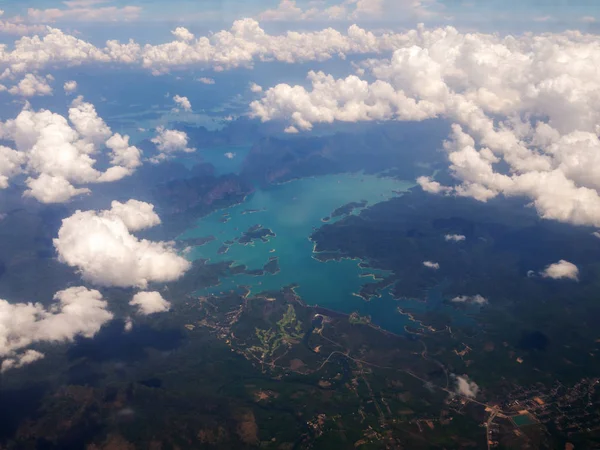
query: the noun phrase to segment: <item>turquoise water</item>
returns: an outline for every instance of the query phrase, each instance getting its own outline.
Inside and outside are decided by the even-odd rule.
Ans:
[[[359,267],[360,260],[344,259],[340,261],[320,262],[313,257],[314,244],[308,239],[315,229],[324,225],[322,218],[328,216],[337,208],[350,202],[366,200],[368,206],[387,200],[412,187],[414,183],[383,177],[361,174],[340,174],[311,178],[306,178],[271,187],[267,190],[258,190],[243,203],[214,213],[199,220],[194,227],[182,234],[179,239],[215,236],[216,240],[193,249],[187,256],[191,259],[208,259],[212,262],[233,261],[235,265],[243,264],[249,269],[261,269],[270,257],[278,256],[280,271],[272,275],[255,276],[243,274],[228,277],[222,280],[219,286],[200,291],[198,295],[216,294],[236,289],[240,286],[248,286],[253,294],[268,290],[276,290],[291,284],[298,284],[296,291],[306,303],[346,313],[356,311],[363,315],[370,315],[374,323],[392,332],[400,333],[404,331],[404,326],[411,323],[409,317],[399,314],[397,309],[399,304],[386,289],[379,298],[375,298],[368,302],[355,295],[364,283],[374,281],[369,275],[386,276],[384,271]],[[232,241],[257,223],[271,230],[277,235],[264,242],[259,240],[247,245],[234,243],[224,255],[217,252],[225,241]],[[422,311],[429,309],[424,302],[402,301],[403,310]],[[224,217],[230,219],[223,224]]]

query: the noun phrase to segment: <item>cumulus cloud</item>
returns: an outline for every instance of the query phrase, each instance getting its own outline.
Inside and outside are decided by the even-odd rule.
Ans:
[[[176,38],[185,42],[194,40],[194,36],[187,28],[183,27],[177,27],[176,29],[171,32]]]
[[[53,89],[48,83],[48,79],[34,74],[29,73],[25,75],[23,79],[18,84],[11,87],[8,92],[13,95],[27,97],[52,95]]]
[[[573,280],[578,281],[579,273],[578,267],[574,264],[565,260],[560,260],[559,262],[548,265],[541,273],[543,277],[555,279],[569,279]]]
[[[467,296],[463,295],[455,297],[451,300],[451,302],[458,303],[465,303],[479,305],[484,305],[488,303],[488,300],[484,297],[478,294],[471,296]]]
[[[251,92],[255,93],[259,93],[263,92],[263,88],[259,85],[253,82],[253,83],[250,84],[250,88]]]
[[[150,70],[156,75],[175,70],[184,70],[192,66],[220,71],[240,67],[250,67],[257,61],[277,61],[287,63],[328,60],[337,57],[343,58],[353,54],[366,54],[389,53],[404,40],[401,34],[385,33],[374,34],[355,25],[350,26],[345,33],[329,28],[320,31],[302,32],[289,32],[279,35],[271,35],[264,31],[255,19],[242,19],[234,22],[231,29],[196,38],[179,28],[173,32],[177,40],[155,45],[138,43],[132,40],[124,43],[114,40],[107,41],[102,48],[50,26],[44,36],[25,36],[15,42],[12,49],[4,48],[0,55],[0,69],[8,69],[11,74],[30,72],[50,67],[76,66],[83,64],[121,64],[139,66]]]
[[[198,78],[197,81],[203,84],[209,85],[213,85],[215,84],[215,80],[212,78],[204,77],[200,77],[202,78]]]
[[[458,181],[457,186],[442,186],[427,178],[421,178],[419,184],[428,192],[447,193],[474,198],[484,202],[499,195],[528,197],[541,217],[579,225],[600,225],[600,140],[598,136],[600,117],[600,81],[594,74],[600,58],[596,37],[571,31],[560,34],[524,35],[518,38],[476,33],[462,34],[452,27],[430,30],[419,28],[393,37],[397,47],[390,59],[364,61],[361,68],[370,73],[374,81],[367,81],[354,75],[339,79],[321,72],[309,72],[310,88],[280,84],[265,91],[262,99],[251,103],[252,114],[263,120],[284,120],[290,122],[288,131],[309,130],[317,123],[393,120],[416,121],[442,116],[453,122],[452,133],[444,146],[448,156],[450,171]]]
[[[443,186],[438,182],[433,180],[429,177],[425,176],[422,176],[416,179],[417,182],[425,192],[437,194],[451,191],[452,189],[448,187]]]
[[[192,108],[191,103],[188,98],[183,96],[175,95],[173,98],[174,102],[181,108],[185,111],[187,112],[191,112]],[[173,110],[177,112],[180,110],[177,108]]]
[[[153,291],[155,292],[140,292],[135,294],[129,304],[138,308],[138,313],[142,315],[148,315],[156,313],[165,312],[169,310],[171,305],[168,301],[165,300],[159,292]]]
[[[447,241],[454,242],[458,242],[466,240],[466,238],[464,235],[454,234],[446,234],[444,237],[446,242]]]
[[[456,384],[456,392],[460,395],[470,398],[475,398],[479,390],[479,386],[475,382],[471,381],[468,377],[464,376],[455,376]]]
[[[134,169],[140,165],[140,153],[137,148],[128,145],[129,136],[111,135],[111,130],[97,114],[93,105],[78,97],[69,108],[68,119],[60,115],[47,110],[33,111],[28,106],[15,118],[0,124],[0,135],[3,139],[14,142],[16,149],[0,146],[0,188],[7,188],[11,177],[21,173],[27,174],[25,196],[32,197],[43,203],[59,203],[69,201],[72,197],[91,192],[85,184],[114,181],[132,173]],[[111,150],[108,156],[112,165],[104,173],[95,168],[96,161],[94,157],[102,146]]]
[[[223,155],[228,159],[230,159],[230,160],[235,158],[236,154],[232,152],[227,152]]]
[[[101,286],[137,287],[146,288],[150,282],[169,282],[177,279],[189,269],[190,263],[176,252],[171,242],[156,242],[137,238],[131,232],[151,227],[161,222],[153,210],[153,204],[131,200],[124,204],[117,202],[113,202],[110,210],[96,211],[79,211],[62,221],[62,226],[53,242],[60,261],[78,269],[84,279]]]
[[[151,140],[156,146],[159,153],[150,159],[151,162],[156,163],[170,158],[175,153],[179,152],[190,153],[196,150],[188,147],[188,137],[185,132],[176,130],[170,130],[163,127],[158,127],[157,129],[158,135],[151,139]]]
[[[423,264],[425,267],[430,268],[436,270],[438,270],[440,267],[439,263],[430,261],[424,261]]]
[[[70,94],[70,93],[74,93],[77,89],[77,82],[73,80],[72,80],[65,82],[63,86],[65,93]]]
[[[76,336],[93,337],[105,323],[111,320],[113,316],[107,309],[107,303],[102,297],[101,293],[96,290],[90,290],[84,287],[72,287],[56,293],[54,297],[56,303],[47,309],[38,303],[22,303],[12,304],[5,300],[0,300],[0,358],[4,359],[1,365],[1,371],[17,368],[35,361],[43,357],[43,353],[27,348],[34,344],[42,342],[61,342],[72,341]]]

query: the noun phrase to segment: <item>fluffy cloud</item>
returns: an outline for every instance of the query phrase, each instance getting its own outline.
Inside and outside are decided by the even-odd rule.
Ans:
[[[191,112],[192,108],[191,103],[188,98],[183,96],[175,95],[173,98],[174,102],[181,108],[185,111],[187,112]],[[175,111],[179,111],[179,109],[175,107]]]
[[[544,277],[555,279],[571,279],[577,281],[579,276],[579,271],[578,267],[574,264],[565,260],[560,260],[559,262],[548,265],[540,274]]]
[[[430,268],[436,270],[438,270],[440,267],[439,263],[430,261],[424,261],[423,264],[425,267]]]
[[[7,90],[11,94],[25,97],[42,96],[52,95],[53,89],[48,83],[48,79],[40,76],[29,73],[25,75],[23,79],[16,85]]]
[[[445,192],[449,192],[453,189],[443,186],[438,182],[433,180],[429,177],[425,176],[422,176],[416,179],[417,182],[425,192],[436,194]]]
[[[194,152],[196,150],[188,147],[188,137],[186,133],[182,131],[165,129],[164,127],[158,127],[157,129],[158,135],[151,139],[151,140],[156,146],[159,152],[157,155],[150,159],[151,162],[156,163],[170,158],[173,153],[181,152],[188,153]]]
[[[96,290],[90,290],[84,287],[73,287],[57,292],[53,299],[57,302],[48,310],[38,303],[22,303],[12,304],[4,300],[0,300],[0,358],[4,359],[1,365],[1,371],[21,367],[44,357],[40,352],[26,348],[36,343],[43,342],[63,342],[73,340],[76,336],[93,337],[105,323],[111,320],[113,316],[107,309],[107,302],[103,300],[102,295]]]
[[[466,377],[460,376],[456,376],[455,379],[457,384],[456,387],[456,392],[460,395],[465,396],[471,398],[475,398],[479,390],[479,386],[474,382],[470,380]]]
[[[559,34],[525,35],[518,38],[476,33],[462,34],[450,27],[431,30],[420,28],[393,37],[397,47],[390,59],[365,61],[360,69],[369,71],[375,81],[370,82],[353,75],[340,79],[318,72],[309,72],[310,88],[281,84],[268,89],[261,100],[251,103],[252,114],[264,121],[277,119],[290,121],[288,132],[310,130],[315,123],[396,120],[412,121],[442,116],[454,122],[452,133],[445,146],[452,173],[458,181],[458,186],[443,186],[428,178],[420,178],[419,183],[427,192],[450,193],[486,201],[499,195],[528,197],[541,217],[581,225],[600,225],[600,157],[600,140],[598,136],[600,117],[600,79],[594,75],[600,60],[600,51],[595,36],[572,32]]]
[[[138,308],[138,313],[142,315],[148,315],[156,313],[165,312],[170,309],[171,304],[162,297],[160,293],[155,291],[156,292],[140,292],[135,294],[129,304]]]
[[[63,86],[65,93],[69,94],[75,92],[77,89],[77,82],[73,80],[65,82]]]
[[[187,42],[187,41],[191,41],[194,39],[194,35],[187,29],[184,27],[177,27],[176,29],[171,32],[177,39]]]
[[[197,81],[203,84],[209,85],[213,85],[215,84],[215,80],[212,78],[204,77],[200,77],[202,78],[198,78]]]
[[[270,35],[264,31],[255,19],[242,19],[234,22],[230,30],[223,30],[208,36],[196,37],[183,28],[177,28],[173,33],[177,40],[155,45],[141,44],[132,40],[124,43],[114,40],[107,41],[104,47],[99,47],[50,26],[44,36],[26,36],[16,41],[12,49],[3,48],[0,54],[0,69],[8,69],[11,74],[29,72],[51,67],[77,66],[83,64],[99,64],[112,63],[142,66],[157,74],[165,73],[173,69],[186,69],[192,66],[211,68],[218,71],[240,67],[250,67],[257,61],[276,61],[290,63],[313,61],[323,61],[336,57],[344,58],[353,54],[366,54],[389,53],[405,40],[404,36],[391,33],[374,34],[352,24],[344,34],[329,27],[321,31],[305,32],[290,32],[280,35]]]
[[[467,296],[463,295],[455,297],[451,300],[451,302],[458,303],[466,303],[478,305],[484,305],[488,303],[488,300],[484,297],[478,294],[477,294],[473,296]]]
[[[45,26],[37,24],[31,24],[23,23],[23,19],[19,17],[17,17],[4,20],[0,20],[0,33],[12,35],[24,35],[37,33],[40,34],[46,33],[47,29]],[[0,9],[0,16],[4,16],[4,11]]]
[[[68,201],[74,196],[89,193],[89,188],[81,185],[103,182],[114,181],[132,173],[134,169],[140,165],[140,153],[138,149],[128,145],[128,137],[117,134],[111,136],[111,130],[97,114],[94,107],[79,97],[73,102],[68,114],[68,119],[58,114],[46,110],[34,111],[27,106],[17,117],[0,124],[0,136],[4,139],[14,142],[16,150],[0,146],[0,188],[6,188],[11,177],[21,173],[29,175],[26,181],[27,189],[24,194],[44,203],[59,203]],[[93,156],[104,146],[111,150],[108,156],[112,165],[106,172],[100,172],[95,167],[96,160]]]
[[[250,86],[250,88],[251,92],[255,93],[259,93],[263,92],[263,88],[259,85],[255,83],[251,83]]]
[[[456,242],[458,242],[466,240],[466,238],[464,235],[454,234],[446,234],[444,237],[445,241]]]
[[[171,243],[165,242],[155,242],[135,237],[131,232],[154,226],[160,222],[159,217],[154,213],[152,204],[131,200],[124,204],[117,202],[113,202],[110,210],[98,211],[78,211],[63,221],[57,238],[53,240],[60,261],[78,269],[83,278],[97,285],[126,287],[133,286],[144,288],[151,282],[169,282],[177,279],[190,268],[190,263],[178,255]]]
[[[235,158],[236,154],[232,152],[227,152],[223,155],[228,159],[230,159],[230,160]]]

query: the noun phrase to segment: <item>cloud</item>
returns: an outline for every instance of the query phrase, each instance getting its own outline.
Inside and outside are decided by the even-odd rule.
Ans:
[[[65,82],[63,87],[66,94],[74,93],[77,89],[77,82],[73,80]]]
[[[228,159],[230,159],[230,160],[235,158],[236,154],[236,153],[231,152],[227,152],[223,155]]]
[[[114,181],[130,174],[141,164],[139,149],[128,145],[129,136],[111,135],[111,130],[97,114],[93,105],[79,97],[74,100],[68,113],[68,119],[60,115],[46,110],[34,111],[27,106],[17,117],[0,124],[0,136],[5,140],[14,142],[16,149],[0,146],[0,160],[3,164],[0,170],[0,188],[7,188],[10,178],[21,173],[27,174],[25,196],[32,197],[43,203],[60,203],[68,201],[73,197],[91,192],[86,184]],[[104,146],[112,151],[108,155],[112,165],[104,173],[95,168],[96,160],[93,156]]]
[[[321,5],[317,2],[310,2],[308,9],[302,9],[295,0],[281,0],[276,8],[265,10],[257,16],[260,21],[282,21],[286,22],[309,21],[349,21],[382,19],[388,16],[418,18],[429,18],[436,14],[436,8],[442,7],[436,0],[346,0],[334,5]]]
[[[25,75],[23,79],[16,85],[7,90],[11,94],[25,97],[44,96],[52,95],[53,90],[49,84],[47,78],[29,73]]]
[[[456,388],[456,392],[460,395],[470,398],[475,398],[479,390],[479,386],[474,382],[470,380],[465,376],[455,376],[456,384],[457,382]]]
[[[158,135],[150,140],[157,146],[159,153],[150,159],[151,162],[156,163],[170,158],[173,153],[179,152],[190,153],[196,150],[188,147],[188,137],[186,133],[182,131],[165,129],[164,127],[158,127],[157,129]]]
[[[37,33],[40,34],[46,33],[47,29],[45,26],[37,24],[31,24],[23,23],[23,19],[20,17],[16,17],[5,20],[0,20],[0,33],[12,35],[25,35]],[[4,16],[4,11],[0,9],[0,16]]]
[[[478,305],[484,305],[488,303],[488,300],[484,297],[478,294],[477,294],[473,296],[467,296],[463,295],[455,297],[451,300],[451,302],[458,303],[466,303]]]
[[[171,304],[163,298],[159,292],[140,292],[135,294],[129,304],[138,307],[138,314],[144,315],[148,315],[156,313],[165,312],[169,310],[171,306]]]
[[[446,234],[444,237],[445,241],[458,242],[466,240],[466,236],[457,234]]]
[[[183,275],[190,267],[190,263],[178,255],[171,242],[156,242],[138,238],[130,233],[159,224],[161,219],[154,213],[152,204],[131,200],[124,204],[117,202],[113,202],[110,210],[98,211],[79,211],[62,221],[62,225],[53,243],[61,262],[78,269],[84,279],[101,286],[137,287],[146,288],[149,283],[174,281]]]
[[[598,22],[597,21],[597,19],[595,17],[591,16],[584,16],[580,18],[580,20],[581,22],[590,24]]]
[[[206,77],[202,77],[197,79],[198,82],[208,85],[213,85],[215,84],[215,80],[211,78]]]
[[[56,293],[54,297],[56,303],[47,309],[38,303],[22,303],[12,304],[5,300],[0,300],[0,357],[4,359],[1,366],[1,371],[17,368],[43,358],[43,354],[37,351],[26,348],[34,344],[44,342],[65,342],[72,341],[76,336],[93,337],[105,323],[111,320],[113,316],[107,309],[107,303],[102,297],[101,293],[96,290],[90,290],[84,287],[72,287]]]
[[[259,85],[255,83],[251,83],[250,86],[250,88],[251,92],[256,93],[261,93],[263,90],[263,88]]]
[[[230,29],[193,39],[179,28],[173,32],[177,40],[155,45],[148,44],[144,45],[132,40],[122,43],[115,40],[108,40],[103,48],[49,26],[44,36],[25,36],[17,40],[12,49],[4,48],[0,55],[0,68],[7,68],[11,74],[38,71],[47,68],[60,68],[85,64],[120,64],[146,68],[156,75],[175,70],[187,70],[191,67],[210,68],[218,71],[251,66],[257,62],[277,61],[287,63],[300,63],[310,61],[323,61],[338,57],[343,58],[355,54],[366,54],[389,53],[403,40],[402,35],[387,33],[374,34],[354,25],[350,26],[344,34],[329,27],[321,31],[301,32],[289,32],[279,35],[271,35],[265,32],[255,19],[242,19],[234,22]]]
[[[436,270],[438,270],[440,267],[439,263],[430,261],[424,261],[423,264],[425,267],[430,268]]]
[[[177,39],[187,42],[187,41],[191,41],[194,39],[194,35],[187,29],[184,27],[177,27],[176,29],[171,32]]]
[[[192,107],[190,102],[188,98],[183,96],[175,95],[173,98],[174,102],[185,111],[187,112],[191,112],[192,111]],[[173,110],[177,112],[180,110],[177,108]]]
[[[471,197],[483,202],[500,195],[530,198],[540,217],[578,225],[600,225],[600,126],[600,80],[595,74],[600,52],[594,36],[573,32],[501,37],[482,33],[462,34],[452,27],[430,30],[421,27],[393,38],[397,48],[390,59],[366,60],[361,67],[370,72],[373,82],[353,75],[338,79],[321,72],[309,72],[310,88],[280,84],[265,91],[262,98],[251,104],[252,115],[264,121],[275,120],[289,121],[289,131],[309,130],[317,123],[396,120],[419,121],[442,116],[453,122],[452,132],[445,144],[450,170],[459,183],[455,186],[441,186],[426,177],[420,180],[421,187],[432,192]]]
[[[62,2],[68,7],[64,9],[54,8],[44,9],[28,8],[27,14],[27,18],[30,22],[37,23],[51,23],[59,21],[98,22],[111,22],[132,21],[139,18],[142,8],[138,6],[128,5],[123,7],[111,6],[95,6],[109,2],[98,0],[94,1],[74,0]]]
[[[417,182],[425,192],[436,194],[445,192],[449,192],[453,189],[443,186],[438,182],[433,180],[429,177],[425,176],[422,176],[416,179]]]
[[[559,262],[548,265],[541,273],[543,277],[555,279],[570,279],[578,281],[579,274],[579,270],[577,266],[572,263],[565,260],[560,260]]]

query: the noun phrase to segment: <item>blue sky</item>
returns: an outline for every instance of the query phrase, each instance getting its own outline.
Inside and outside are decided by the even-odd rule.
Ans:
[[[423,4],[438,12],[438,16],[424,21],[433,25],[443,23],[470,27],[479,25],[485,28],[493,28],[503,22],[524,27],[529,23],[534,28],[544,27],[549,28],[556,27],[584,28],[589,27],[589,23],[582,23],[580,18],[587,16],[600,18],[600,2],[595,0],[423,0]],[[138,21],[143,22],[151,21],[193,23],[211,23],[228,22],[243,17],[257,17],[263,10],[276,8],[280,0],[169,0],[100,0],[94,7],[118,6],[116,7],[137,6],[142,8]],[[45,9],[55,8],[66,9],[64,1],[48,0],[30,0],[26,2],[11,0],[0,0],[0,8],[5,9],[5,18],[17,15],[26,16],[28,8]],[[410,19],[401,15],[398,5],[410,2],[403,0],[384,0],[387,20],[397,22]],[[296,5],[304,10],[318,4],[322,8],[343,3],[345,0],[297,0]]]

